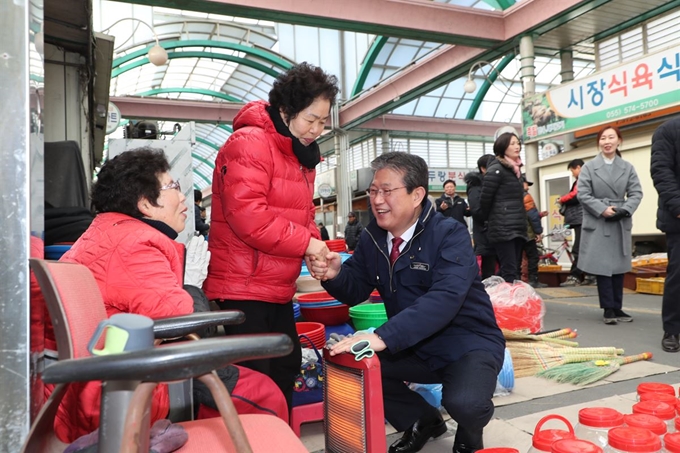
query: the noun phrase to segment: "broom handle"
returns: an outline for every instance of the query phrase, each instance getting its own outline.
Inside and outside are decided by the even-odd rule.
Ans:
[[[545,337],[539,337],[541,340],[547,343],[565,346],[572,347],[578,347],[580,343],[576,342],[567,340],[561,338]]]
[[[540,332],[534,335],[543,338],[554,338],[563,337],[575,338],[575,334],[573,337],[570,335],[575,332],[570,328],[562,328],[564,329],[559,329],[552,331]]]
[[[650,352],[645,352],[640,354],[629,356],[624,357],[617,359],[618,363],[622,365],[644,360],[648,360],[652,358],[653,354]]]

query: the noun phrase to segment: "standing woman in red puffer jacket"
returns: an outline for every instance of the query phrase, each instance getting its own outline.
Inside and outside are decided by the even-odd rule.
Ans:
[[[277,78],[269,95],[269,102],[257,101],[246,104],[233,120],[234,132],[218,153],[213,174],[210,246],[211,258],[208,275],[203,287],[208,298],[215,300],[221,309],[236,309],[245,312],[246,320],[242,325],[225,326],[227,335],[249,333],[286,333],[296,344],[293,353],[286,357],[247,362],[243,365],[269,375],[285,394],[290,410],[295,376],[300,371],[301,351],[295,325],[292,302],[303,258],[314,256],[324,260],[328,250],[316,226],[313,200],[315,168],[320,161],[320,152],[316,140],[322,132],[338,93],[337,78],[312,65],[302,62]]]

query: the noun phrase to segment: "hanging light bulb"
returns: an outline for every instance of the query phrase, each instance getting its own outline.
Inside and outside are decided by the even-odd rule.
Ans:
[[[476,91],[477,87],[477,86],[476,82],[469,77],[467,81],[464,84],[463,88],[466,93],[470,94]]]
[[[150,62],[156,66],[161,66],[167,63],[168,59],[168,55],[166,50],[162,47],[158,43],[149,50],[147,55]]]

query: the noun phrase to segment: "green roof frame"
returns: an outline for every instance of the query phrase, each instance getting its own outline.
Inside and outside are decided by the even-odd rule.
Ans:
[[[287,70],[291,68],[293,64],[280,57],[280,56],[270,51],[240,44],[223,41],[201,40],[179,40],[177,41],[162,41],[159,43],[165,50],[171,50],[188,47],[207,47],[225,49],[238,51],[265,61],[273,65],[282,69]],[[112,66],[114,70],[127,62],[146,55],[148,51],[147,47],[114,59]]]
[[[354,85],[351,93],[350,98],[354,97],[364,89],[364,86],[368,76],[377,58],[384,46],[388,41],[389,37],[385,36],[377,36],[368,51],[365,57]]]
[[[466,120],[474,120],[475,117],[485,97],[492,85],[497,79],[499,75],[515,57],[515,53],[513,52],[506,55],[498,64],[495,68],[485,79],[466,115]]]
[[[217,60],[231,61],[237,63],[250,67],[276,78],[281,74],[273,69],[249,59],[213,52],[197,51],[180,51],[178,52],[168,52],[168,59],[183,58],[205,58]],[[113,70],[111,78],[114,78],[128,71],[150,63],[148,57],[144,57],[127,65],[118,67]]]
[[[210,96],[232,102],[239,103],[243,103],[244,101],[226,93],[205,89],[181,87],[170,87],[168,88],[159,88],[137,93],[133,96],[152,96],[167,93],[190,93]]]

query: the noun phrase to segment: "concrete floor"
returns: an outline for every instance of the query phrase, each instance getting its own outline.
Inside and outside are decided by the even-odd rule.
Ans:
[[[635,393],[638,383],[646,381],[665,382],[677,386],[680,381],[680,354],[664,353],[660,346],[662,334],[661,317],[661,296],[640,294],[626,290],[623,309],[634,317],[634,322],[615,325],[605,325],[602,320],[603,311],[599,308],[596,287],[574,287],[564,291],[539,291],[546,305],[544,330],[568,327],[577,330],[579,346],[614,346],[625,349],[627,355],[650,352],[655,355],[650,363],[642,362],[625,366],[608,380],[583,388],[562,384],[554,384],[539,378],[525,378],[517,380],[515,394],[509,396],[507,401],[496,397],[497,405],[493,419],[485,431],[485,447],[514,447],[523,452],[531,446],[531,434],[537,421],[545,414],[555,413],[565,416],[575,424],[579,408],[596,405],[604,405],[616,408],[625,413],[630,413],[630,408],[635,401]],[[303,441],[309,450],[315,453],[324,451],[322,423],[313,423],[302,426]],[[426,453],[451,452],[455,430],[455,422],[449,421],[450,429],[445,435],[428,443],[421,452]],[[388,446],[401,436],[388,426]],[[521,401],[519,392],[537,392],[533,399]]]

